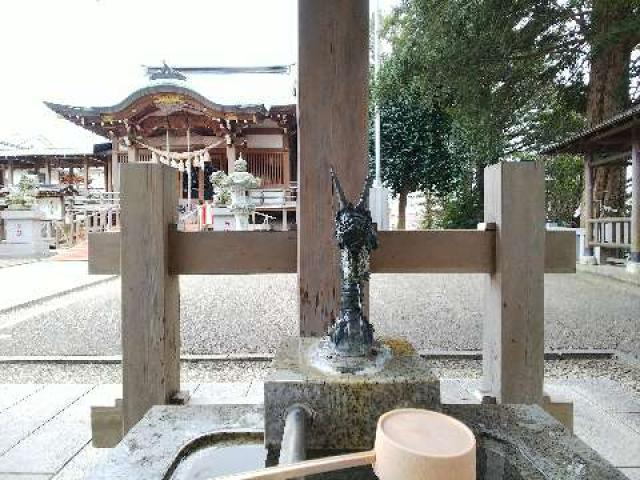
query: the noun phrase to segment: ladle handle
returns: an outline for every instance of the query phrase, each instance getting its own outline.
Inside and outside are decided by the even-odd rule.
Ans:
[[[216,480],[285,480],[297,477],[329,472],[344,469],[373,464],[375,457],[375,451],[369,451],[328,457],[310,460],[288,465],[276,466],[253,471],[240,473],[221,477],[216,477]]]

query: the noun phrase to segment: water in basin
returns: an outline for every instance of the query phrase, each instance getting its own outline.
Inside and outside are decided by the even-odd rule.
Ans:
[[[225,434],[215,434],[199,438],[184,448],[182,450],[172,466],[165,476],[164,480],[209,480],[219,476],[264,468],[267,463],[267,451],[264,446],[262,434],[240,433],[236,434],[227,433]]]
[[[210,480],[218,476],[254,470],[274,465],[279,452],[268,453],[260,439],[245,436],[231,439],[228,435],[224,440],[215,440],[203,441],[180,459],[165,480]],[[522,480],[544,478],[538,476],[539,472],[531,472],[531,476],[527,475],[523,476],[512,464],[506,455],[498,449],[486,449],[481,446],[478,450],[478,480]],[[365,466],[336,472],[313,475],[304,477],[308,480],[373,480],[377,479],[371,467]],[[342,452],[322,450],[308,452],[309,458],[319,458],[346,453]]]

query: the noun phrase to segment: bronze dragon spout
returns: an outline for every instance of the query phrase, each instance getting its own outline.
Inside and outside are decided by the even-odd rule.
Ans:
[[[347,199],[336,173],[331,168],[331,178],[340,203],[335,219],[335,235],[340,252],[341,282],[340,310],[329,331],[329,336],[337,353],[346,356],[364,356],[370,354],[373,344],[373,327],[363,312],[363,300],[364,284],[370,277],[370,252],[378,246],[376,231],[368,205],[368,200],[372,177],[368,177],[356,206]]]

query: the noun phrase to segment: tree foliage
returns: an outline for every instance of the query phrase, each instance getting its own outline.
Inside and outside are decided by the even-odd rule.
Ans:
[[[582,186],[583,167],[581,158],[573,155],[560,155],[545,161],[546,189],[546,209],[547,219],[562,226],[577,226],[574,219],[576,211],[580,205]]]
[[[451,118],[441,106],[434,102],[426,102],[419,89],[410,81],[403,81],[403,87],[378,97],[377,105],[380,111],[382,168],[381,175],[384,182],[400,199],[400,211],[399,228],[403,228],[407,196],[411,191],[428,191],[437,196],[445,195],[453,190],[459,175],[459,163],[452,162],[450,149],[452,129]],[[397,65],[392,60],[384,65],[377,83],[399,81]],[[370,147],[373,153],[373,142]]]
[[[514,157],[521,152],[535,152],[625,107],[638,96],[637,88],[640,57],[637,46],[640,41],[640,0],[405,0],[387,20],[384,30],[393,50],[385,60],[393,72],[377,80],[375,92],[379,102],[398,95],[398,91],[410,84],[425,104],[440,106],[458,132],[457,147],[465,149],[465,156],[453,155],[454,162],[468,162],[458,169],[463,174],[454,191],[442,197],[445,214],[449,205],[458,205],[477,218],[482,194],[482,171],[486,165]]]
[[[380,103],[381,129],[382,134],[381,153],[384,160],[381,173],[384,183],[396,193],[428,190],[438,194],[449,192],[456,178],[456,167],[452,165],[448,146],[451,127],[451,121],[446,113],[436,105],[427,105],[409,89],[397,93],[394,97],[386,98]]]

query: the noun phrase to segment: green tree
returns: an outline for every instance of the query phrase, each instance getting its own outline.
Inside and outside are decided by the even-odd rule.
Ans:
[[[583,169],[582,160],[579,156],[565,155],[561,155],[545,160],[546,192],[546,216],[548,221],[557,223],[563,226],[573,226],[574,222],[574,215],[580,204],[582,188],[582,179]]]
[[[515,156],[519,161],[543,161],[545,169],[545,212],[547,221],[557,223],[562,226],[574,226],[574,216],[580,206],[582,187],[583,166],[581,157],[574,155],[563,154],[549,158],[544,158],[538,155],[525,153]]]
[[[472,2],[465,0],[413,0],[404,2],[387,22],[386,31],[392,46],[390,58],[401,72],[400,78],[412,78],[426,102],[435,101],[444,106],[454,122],[465,132],[465,143],[470,153],[466,157],[476,174],[468,176],[469,185],[460,185],[461,191],[481,193],[482,171],[486,165],[513,157],[514,153],[536,151],[590,124],[596,123],[627,106],[631,100],[630,85],[638,83],[639,60],[631,61],[632,53],[640,41],[640,0],[488,0]],[[611,197],[606,202],[619,203],[622,175],[618,173],[595,184]],[[402,87],[403,83],[383,82],[378,88],[391,92]]]
[[[399,214],[398,229],[405,229],[407,195],[414,191],[428,191],[436,195],[446,194],[452,189],[457,177],[457,167],[452,163],[449,148],[451,121],[448,115],[437,104],[426,104],[417,90],[409,86],[378,98],[381,120],[381,141],[382,167],[381,174],[384,182],[399,198]],[[383,72],[383,76],[390,74]]]

